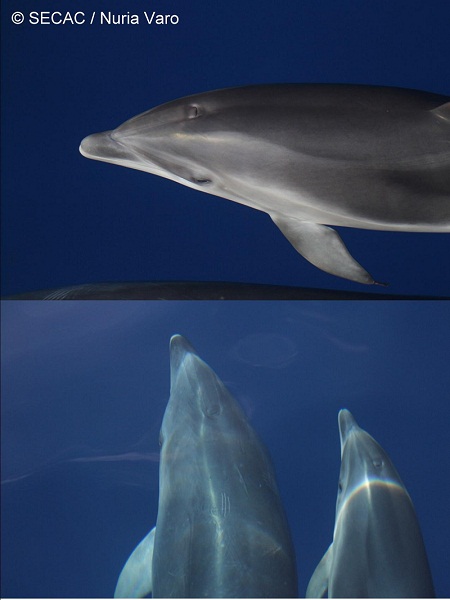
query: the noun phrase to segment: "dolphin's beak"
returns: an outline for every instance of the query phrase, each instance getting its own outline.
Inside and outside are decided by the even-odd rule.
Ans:
[[[184,337],[178,334],[171,336],[170,343],[170,365],[172,373],[176,373],[180,367],[187,354],[192,354],[197,356],[196,351]]]
[[[147,156],[143,157],[131,144],[125,142],[123,136],[119,135],[118,130],[111,130],[94,134],[88,136],[83,139],[80,145],[79,150],[82,155],[87,158],[118,165],[150,173],[169,178],[165,169],[152,160]]]
[[[91,159],[121,164],[127,161],[133,160],[133,156],[129,149],[112,138],[113,131],[105,131],[105,132],[93,134],[86,137],[82,140],[79,149],[81,154],[86,157]]]
[[[341,456],[345,444],[352,430],[359,427],[351,413],[347,409],[343,409],[339,411],[338,417],[338,421],[340,437],[341,451]]]

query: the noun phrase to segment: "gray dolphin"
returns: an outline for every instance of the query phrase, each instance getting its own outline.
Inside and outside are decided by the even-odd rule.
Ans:
[[[349,411],[344,409],[339,412],[339,424],[341,448],[341,466],[336,507],[336,517],[333,541],[313,574],[307,589],[306,597],[323,597],[327,591],[330,597],[434,597],[434,590],[426,553],[418,522],[411,499],[388,455],[370,435],[359,427]]]
[[[159,502],[156,526],[137,547],[128,560],[118,580],[114,597],[142,597],[152,592],[153,597],[294,597],[297,593],[296,563],[289,531],[270,460],[264,447],[249,424],[242,410],[213,371],[197,355],[186,339],[177,335],[171,338],[170,351],[171,390],[160,433],[161,448]]]
[[[345,85],[278,84],[231,88],[190,96],[164,104],[129,120],[114,130],[88,136],[81,142],[80,151],[86,157],[129,167],[165,177],[189,187],[232,200],[267,213],[298,252],[315,266],[329,273],[365,284],[376,283],[370,274],[351,256],[338,233],[327,225],[391,231],[450,232],[450,104],[449,97],[397,88]]]
[[[60,288],[34,291],[4,297],[0,300],[144,300],[346,300],[372,300],[376,299],[405,300],[450,300],[450,296],[398,295],[312,288],[258,284],[248,284],[233,282],[206,282],[184,281],[146,282],[110,282],[82,284]]]

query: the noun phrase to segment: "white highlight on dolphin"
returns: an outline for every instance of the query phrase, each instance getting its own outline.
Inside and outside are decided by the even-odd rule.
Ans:
[[[425,549],[418,522],[411,499],[388,455],[370,435],[359,427],[350,412],[345,409],[339,412],[339,423],[341,446],[341,466],[336,507],[336,517],[333,541],[314,572],[307,589],[306,597],[320,597],[373,598],[389,597],[393,598],[434,597],[434,589]]]
[[[217,376],[181,335],[172,336],[170,347],[171,383],[170,398],[164,415],[160,436],[161,447],[158,515],[156,526],[134,550],[121,572],[114,597],[143,597],[151,593],[155,597],[241,597],[297,597],[297,582],[295,558],[287,522],[279,495],[271,462],[263,445],[249,424],[245,414]]]
[[[338,233],[329,225],[388,231],[450,232],[450,103],[448,97],[397,88],[350,85],[279,84],[224,89],[191,96],[167,103],[134,117],[114,130],[88,136],[81,142],[80,151],[86,157],[152,173],[204,192],[222,197],[267,213],[298,252],[311,263],[329,273],[364,284],[376,283],[371,275],[351,256]]]

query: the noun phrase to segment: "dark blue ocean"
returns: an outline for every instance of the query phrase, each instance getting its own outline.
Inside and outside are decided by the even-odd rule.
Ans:
[[[44,302],[6,301],[2,302],[2,597],[111,597],[122,566],[133,549],[155,523],[157,517],[159,430],[169,394],[169,338],[175,333],[184,334],[237,398],[272,456],[296,550],[299,576],[299,593],[302,597],[315,567],[332,540],[340,456],[337,410],[348,407],[358,422],[388,451],[412,498],[420,522],[438,596],[450,596],[449,543],[450,454],[449,449],[450,400],[449,339],[450,304],[442,302]]]
[[[389,452],[413,500],[420,521],[438,596],[450,596],[450,509],[450,394],[450,304],[441,302],[2,302],[1,597],[111,597],[124,560],[157,520],[159,430],[169,394],[169,339],[175,332],[186,336],[240,403],[271,453],[296,548],[300,596],[332,538],[340,457],[337,413],[343,406]],[[2,296],[78,284],[114,281],[234,281],[385,293],[333,277],[313,267],[298,255],[265,214],[145,173],[85,159],[77,151],[82,138],[94,132],[110,129],[139,113],[170,100],[213,89],[259,83],[352,83],[406,87],[450,96],[450,3],[446,0],[314,0],[201,2],[197,0],[3,0],[1,8],[2,114]],[[379,281],[388,282],[391,294],[450,295],[449,234],[379,232],[338,228],[351,253]],[[30,11],[40,12],[85,13],[85,24],[30,24]],[[177,15],[177,25],[146,25],[142,11]],[[99,12],[123,15],[123,25],[98,24]],[[25,24],[15,24],[11,18],[18,11],[26,15]],[[131,15],[140,14],[140,24],[131,25]]]
[[[144,173],[85,159],[77,152],[81,139],[90,133],[112,129],[137,114],[170,100],[214,89],[260,83],[353,83],[403,87],[450,95],[450,51],[449,38],[450,4],[447,0],[289,0],[277,3],[264,0],[209,2],[194,0],[2,0],[2,186],[3,198],[2,295],[87,283],[110,281],[158,281],[163,280],[234,281],[362,291],[363,286],[322,273],[302,259],[264,213]],[[375,232],[340,227],[340,232],[352,255],[379,281],[388,282],[391,294],[450,295],[449,234]],[[30,12],[52,12],[84,14],[85,24],[48,25],[49,15],[44,13],[42,25],[29,23]],[[178,25],[147,25],[142,11],[177,15]],[[124,25],[99,24],[100,13],[123,16]],[[25,23],[18,25],[10,20],[16,10],[25,14]],[[131,25],[133,14],[140,15],[140,24]]]

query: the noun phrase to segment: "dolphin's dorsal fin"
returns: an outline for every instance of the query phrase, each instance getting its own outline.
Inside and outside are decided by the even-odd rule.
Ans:
[[[440,118],[450,122],[450,102],[448,102],[432,110],[431,112]]]
[[[371,275],[351,256],[338,233],[333,229],[325,225],[303,221],[277,214],[270,214],[271,218],[294,247],[304,258],[319,268],[331,274],[364,284],[372,284],[376,283]]]
[[[314,572],[308,585],[306,592],[306,598],[324,598],[328,591],[328,584],[330,565],[332,558],[332,548],[333,544],[331,544],[319,563]]]
[[[114,594],[114,598],[143,598],[149,596],[152,591],[152,563],[155,531],[154,527],[141,542],[136,547],[128,559],[120,574]]]

